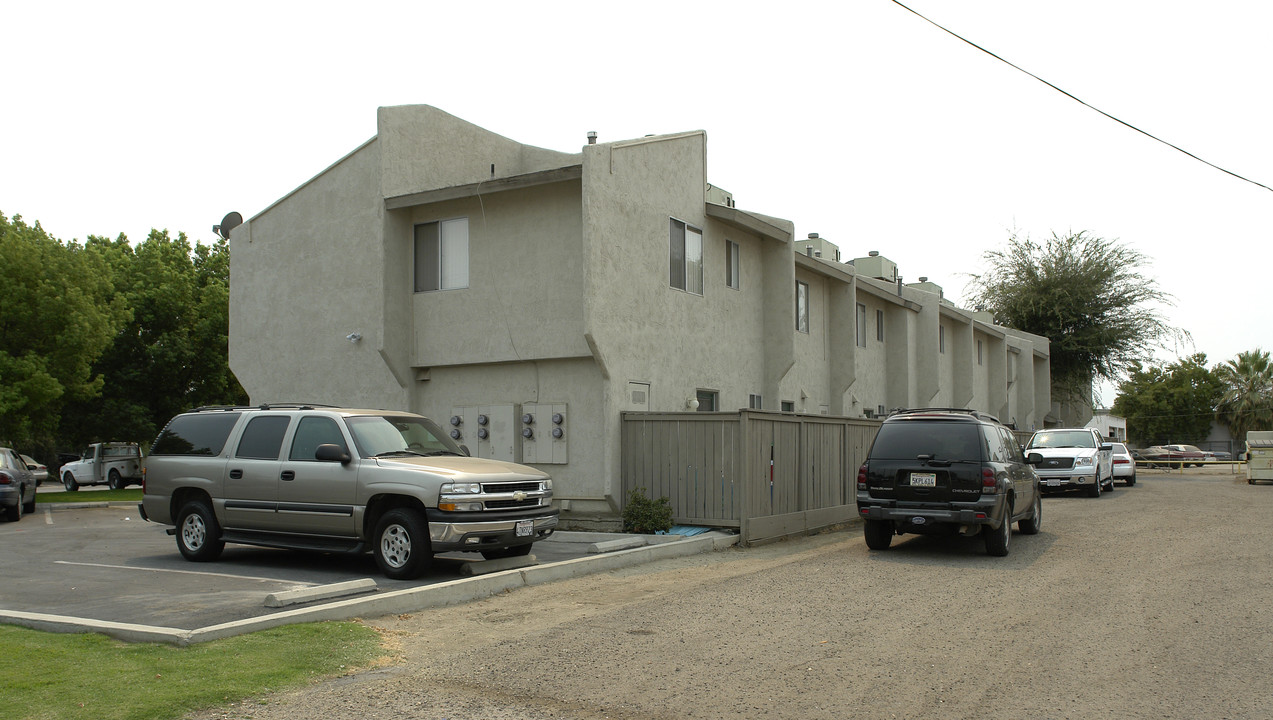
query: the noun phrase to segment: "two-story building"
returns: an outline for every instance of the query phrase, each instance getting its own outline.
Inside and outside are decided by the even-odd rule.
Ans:
[[[519,144],[429,106],[380,107],[377,135],[231,232],[230,363],[253,402],[302,401],[416,411],[448,424],[475,455],[506,458],[542,467],[553,474],[564,517],[615,516],[620,502],[620,413],[624,411],[735,411],[740,408],[872,418],[897,407],[956,406],[986,410],[1023,429],[1041,427],[1049,405],[1048,339],[999,327],[942,299],[940,286],[926,281],[903,285],[893,264],[874,251],[840,263],[838,247],[815,235],[797,240],[793,222],[736,207],[732,196],[707,182],[706,133],[697,131],[583,145],[579,153],[562,153]]]

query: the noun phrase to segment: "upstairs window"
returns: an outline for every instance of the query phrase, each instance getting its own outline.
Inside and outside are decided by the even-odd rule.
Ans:
[[[737,290],[740,289],[740,248],[737,242],[726,240],[726,281],[727,287]]]
[[[416,225],[414,232],[414,290],[419,292],[468,288],[469,284],[469,230],[467,217]]]
[[[699,295],[703,295],[702,231],[676,219],[670,219],[670,287]]]
[[[884,342],[884,311],[877,309],[876,314],[876,333],[877,341]]]
[[[855,339],[857,347],[866,347],[867,343],[866,326],[866,305],[859,303],[856,306],[856,318]]]
[[[809,324],[809,286],[806,282],[797,281],[796,306],[796,328],[799,332],[806,333],[810,333]]]

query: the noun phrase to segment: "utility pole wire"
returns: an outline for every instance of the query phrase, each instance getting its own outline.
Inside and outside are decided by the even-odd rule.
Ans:
[[[1197,156],[1173,144],[1155,136],[1091,105],[1068,92],[961,36],[933,21],[897,0],[891,0],[897,5],[946,33],[1042,83],[1090,109],[1135,131],[1233,177],[1273,192],[1273,188],[1237,174]]]

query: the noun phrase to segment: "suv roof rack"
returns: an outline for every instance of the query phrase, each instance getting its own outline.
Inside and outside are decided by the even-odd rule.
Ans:
[[[201,412],[243,410],[299,409],[331,408],[336,406],[316,403],[288,402],[279,403],[263,403],[259,405],[212,405],[193,408],[190,412]]]
[[[965,408],[933,407],[925,408],[910,408],[898,409],[892,412],[889,417],[900,415],[908,415],[930,413],[954,413],[965,414],[978,419],[988,420],[996,423],[1001,424],[998,418],[987,413],[973,409]]]

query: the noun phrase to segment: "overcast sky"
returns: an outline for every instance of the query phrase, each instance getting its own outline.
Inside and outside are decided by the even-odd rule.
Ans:
[[[231,209],[251,217],[374,135],[378,105],[429,104],[512,139],[557,151],[578,152],[593,129],[605,141],[700,129],[708,134],[708,181],[733,193],[738,207],[793,220],[799,237],[815,231],[839,246],[845,260],[876,250],[896,262],[907,283],[926,275],[961,303],[970,274],[985,270],[983,253],[1003,247],[1012,232],[1035,239],[1082,230],[1124,242],[1152,259],[1146,271],[1177,303],[1163,313],[1195,339],[1182,353],[1203,351],[1213,365],[1251,348],[1273,349],[1269,275],[1273,273],[1273,192],[1230,176],[1108,119],[935,27],[890,0],[751,2],[363,2],[73,3],[48,1],[7,4],[0,17],[7,30],[0,48],[4,101],[0,119],[0,214],[19,214],[64,241],[123,234],[137,243],[154,227],[210,244],[213,226]],[[912,9],[1107,113],[1238,175],[1273,187],[1273,4],[1243,0],[1071,0],[1060,2],[910,0]]]

